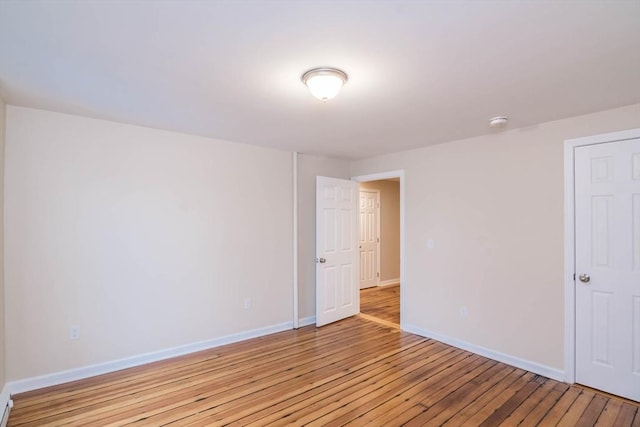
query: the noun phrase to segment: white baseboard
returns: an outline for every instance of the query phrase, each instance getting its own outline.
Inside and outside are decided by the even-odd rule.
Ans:
[[[422,329],[413,325],[403,324],[402,329],[411,333],[436,340],[455,347],[486,357],[503,363],[563,382],[565,381],[565,373],[564,371],[534,362],[486,348],[437,333]]]
[[[394,279],[382,281],[379,282],[378,286],[385,286],[398,284],[400,283],[400,279],[398,278],[396,279]]]
[[[209,340],[193,343],[153,352],[116,360],[35,377],[18,380],[7,383],[2,395],[3,400],[6,389],[8,398],[10,394],[19,393],[78,380],[141,365],[216,347],[291,329],[294,327],[291,321],[266,327],[233,334]]]
[[[13,401],[11,400],[9,388],[7,384],[5,384],[0,394],[0,405],[2,416],[0,420],[0,427],[6,427],[8,422],[10,412],[13,405]]]
[[[316,317],[314,316],[310,316],[302,319],[299,319],[299,327],[301,327],[311,325],[316,323]]]

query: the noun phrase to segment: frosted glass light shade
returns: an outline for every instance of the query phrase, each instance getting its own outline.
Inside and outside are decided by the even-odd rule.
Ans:
[[[313,96],[325,102],[330,99],[334,98],[340,91],[342,87],[348,80],[347,74],[340,70],[332,68],[317,68],[308,71],[302,75],[302,80],[309,89]]]

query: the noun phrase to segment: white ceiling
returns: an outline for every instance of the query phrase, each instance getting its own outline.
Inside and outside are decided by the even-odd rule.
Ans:
[[[510,129],[640,102],[640,1],[254,1],[24,1],[0,0],[0,91],[7,103],[83,115],[301,152],[354,159],[489,133],[488,118],[504,114],[511,116]],[[300,81],[301,73],[316,66],[336,66],[349,73],[349,82],[338,97],[325,104],[312,97]]]

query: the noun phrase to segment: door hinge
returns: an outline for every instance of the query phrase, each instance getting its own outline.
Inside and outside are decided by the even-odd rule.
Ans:
[[[378,277],[380,277],[380,273],[378,272],[376,273],[376,277],[380,278]]]
[[[377,237],[377,243],[381,242],[380,241],[379,237],[378,239]]]
[[[576,279],[576,275],[574,272],[573,277],[574,282]]]

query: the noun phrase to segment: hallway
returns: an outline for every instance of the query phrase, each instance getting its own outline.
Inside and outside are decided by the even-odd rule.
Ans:
[[[361,297],[360,306],[361,314],[377,318],[395,325],[398,328],[400,324],[400,283],[392,285],[363,289],[359,292]]]

